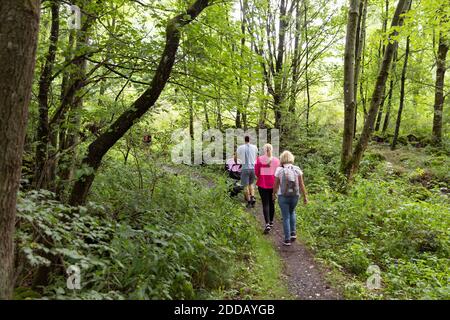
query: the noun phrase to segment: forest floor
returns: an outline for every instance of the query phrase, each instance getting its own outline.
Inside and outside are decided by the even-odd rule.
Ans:
[[[290,247],[282,245],[283,235],[282,222],[279,217],[275,217],[274,227],[267,236],[282,261],[284,273],[281,277],[286,283],[290,294],[296,299],[305,300],[332,300],[341,299],[341,296],[336,289],[332,288],[326,279],[327,270],[315,260],[312,253],[301,240],[301,235],[299,234],[297,239]],[[247,212],[251,213],[260,224],[262,233],[264,223],[264,219],[262,215],[262,207],[258,196],[257,206],[252,209],[247,209]],[[214,187],[215,183],[200,173],[190,173],[190,178],[205,185],[210,188]],[[165,171],[174,174],[188,174],[182,169],[177,167],[167,166],[163,166]],[[239,194],[240,199],[243,194]]]
[[[410,147],[403,147],[392,150],[389,145],[383,144],[374,144],[369,147],[370,153],[380,155],[381,157],[397,176],[404,176],[409,177],[409,182],[414,185],[420,184],[425,188],[430,189],[435,186],[440,186],[442,193],[447,194],[450,190],[450,177],[448,174],[448,157],[444,152],[439,155],[428,152],[424,149],[418,149]]]
[[[282,220],[275,216],[274,228],[268,234],[274,247],[283,261],[284,269],[284,273],[283,277],[287,283],[289,291],[296,299],[307,300],[330,300],[341,299],[340,295],[336,289],[332,288],[326,280],[326,276],[327,270],[316,261],[313,255],[302,241],[299,233],[296,242],[293,242],[291,246],[286,246],[282,245],[283,235]],[[262,213],[262,207],[260,203],[255,208],[248,211],[255,215],[261,225],[261,231],[265,223]]]

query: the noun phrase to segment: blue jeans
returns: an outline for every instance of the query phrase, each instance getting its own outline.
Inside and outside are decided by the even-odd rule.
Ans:
[[[291,234],[296,232],[296,217],[295,210],[300,196],[288,197],[282,195],[278,195],[278,201],[281,211],[283,221],[283,225],[285,240],[290,240]]]

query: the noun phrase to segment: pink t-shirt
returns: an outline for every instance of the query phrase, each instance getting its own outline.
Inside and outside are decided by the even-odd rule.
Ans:
[[[272,158],[270,165],[268,165],[268,156],[264,155],[257,158],[255,166],[255,173],[258,179],[256,185],[262,188],[267,189],[272,189],[274,185],[275,179],[274,175],[276,169],[280,164],[279,159],[275,157]]]

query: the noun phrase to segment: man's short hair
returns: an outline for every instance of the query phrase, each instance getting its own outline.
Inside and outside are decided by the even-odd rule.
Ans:
[[[244,138],[244,139],[246,143],[250,141],[250,138],[247,134]]]

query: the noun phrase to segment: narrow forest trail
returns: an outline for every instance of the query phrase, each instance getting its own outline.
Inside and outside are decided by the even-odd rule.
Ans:
[[[286,282],[289,291],[294,298],[302,300],[336,300],[342,298],[336,289],[332,288],[325,278],[326,270],[315,260],[313,255],[301,239],[301,234],[298,234],[297,240],[288,247],[282,245],[283,235],[282,221],[279,216],[275,216],[274,227],[268,235],[276,251],[282,260],[284,273],[281,278]],[[262,208],[259,196],[257,196],[257,205],[251,209],[246,209],[261,224],[261,232],[263,231],[264,221],[262,213]],[[211,188],[215,186],[214,182],[198,173],[193,174],[190,172],[189,177],[193,180],[199,182]],[[165,165],[161,167],[167,172],[176,175],[182,174],[187,175],[182,168]],[[299,214],[302,209],[300,206],[297,210]],[[242,198],[242,192],[238,197]]]
[[[284,236],[283,232],[282,221],[279,217],[275,216],[274,227],[267,236],[270,238],[274,247],[283,261],[284,269],[284,273],[283,278],[286,280],[289,291],[296,299],[305,300],[333,300],[340,299],[339,293],[329,285],[325,278],[326,270],[314,260],[314,256],[301,240],[301,234],[298,234],[298,239],[289,246],[283,246],[282,241]],[[262,212],[262,207],[259,200],[254,209],[247,209],[254,214],[261,225],[261,233],[265,224]],[[301,207],[297,209],[297,213],[300,213]]]

